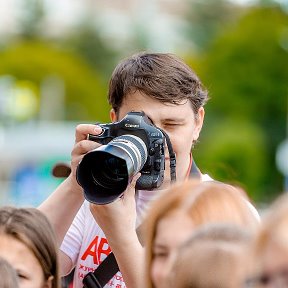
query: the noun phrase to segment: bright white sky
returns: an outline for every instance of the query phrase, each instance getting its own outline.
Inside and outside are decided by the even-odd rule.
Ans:
[[[257,0],[252,1],[254,0],[228,0],[228,1],[242,4],[248,4],[252,2],[252,3],[256,1]]]
[[[87,8],[92,6],[90,5],[98,2],[98,0],[60,0],[42,0],[48,10],[50,22],[50,31],[57,30],[59,26],[65,27],[65,26],[76,22],[74,21],[82,17],[82,19],[86,12]],[[19,14],[22,10],[23,4],[25,0],[0,0],[0,35],[1,35],[15,31],[16,25],[15,19],[18,18]],[[230,0],[228,1],[239,3],[239,4],[248,5],[258,0]],[[277,0],[278,2],[288,6],[288,0]],[[85,2],[91,6],[83,5],[83,2]],[[157,2],[154,0],[150,0],[149,3]],[[111,0],[107,2],[113,3],[113,1]],[[175,2],[178,0],[170,0]],[[132,0],[127,0],[128,2]]]

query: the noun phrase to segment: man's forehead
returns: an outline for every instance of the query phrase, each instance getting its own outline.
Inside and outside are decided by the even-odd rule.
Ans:
[[[161,114],[162,113],[154,113],[154,111],[151,112],[150,110],[132,110],[125,112],[118,115],[119,120],[124,118],[127,114],[127,113],[132,111],[137,112],[144,112],[147,116],[152,122],[171,123],[175,123],[182,122],[186,119],[187,119],[186,115],[184,116],[178,114],[180,113],[175,113],[175,115],[172,114],[174,113],[168,113],[170,114],[165,113]]]

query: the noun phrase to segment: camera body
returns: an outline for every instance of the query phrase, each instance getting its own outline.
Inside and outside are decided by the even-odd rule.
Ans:
[[[89,134],[88,139],[104,145],[108,144],[110,141],[122,135],[134,135],[143,140],[147,148],[147,158],[142,169],[139,171],[141,175],[138,179],[136,185],[136,189],[141,190],[151,190],[158,187],[163,183],[165,166],[165,137],[161,130],[154,126],[150,120],[144,112],[139,112],[133,111],[128,113],[121,121],[105,124],[98,124],[102,129],[102,133],[99,135],[93,135]]]
[[[153,125],[149,118],[142,112],[135,112],[131,111],[121,121],[113,123],[103,124],[98,124],[102,129],[102,133],[97,135],[88,134],[88,139],[102,144],[101,146],[85,154],[78,165],[76,173],[76,178],[79,184],[84,189],[84,197],[90,202],[97,204],[106,204],[114,201],[123,194],[135,175],[140,171],[141,175],[137,180],[135,188],[139,190],[151,190],[158,187],[163,183],[165,166],[165,145],[166,137],[165,132]]]

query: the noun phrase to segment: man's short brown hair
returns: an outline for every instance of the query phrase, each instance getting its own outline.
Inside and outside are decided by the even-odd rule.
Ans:
[[[109,86],[109,103],[117,114],[123,102],[123,100],[127,94],[139,91],[163,103],[182,104],[185,100],[190,101],[195,115],[197,114],[200,107],[204,106],[208,99],[208,94],[194,71],[178,57],[173,54],[165,53],[151,53],[141,52],[123,60],[116,66],[112,75]]]

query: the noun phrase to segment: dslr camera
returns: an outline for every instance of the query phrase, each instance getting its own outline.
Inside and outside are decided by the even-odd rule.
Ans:
[[[121,121],[113,123],[103,124],[98,124],[102,129],[102,133],[98,135],[88,135],[88,138],[103,145],[85,154],[83,158],[78,165],[76,177],[78,182],[84,190],[84,196],[90,202],[97,204],[106,204],[112,202],[122,195],[131,181],[134,175],[140,172],[141,174],[136,183],[136,189],[141,190],[151,190],[158,187],[163,183],[165,166],[165,136],[163,132],[153,124],[144,112],[137,112],[131,111]]]

